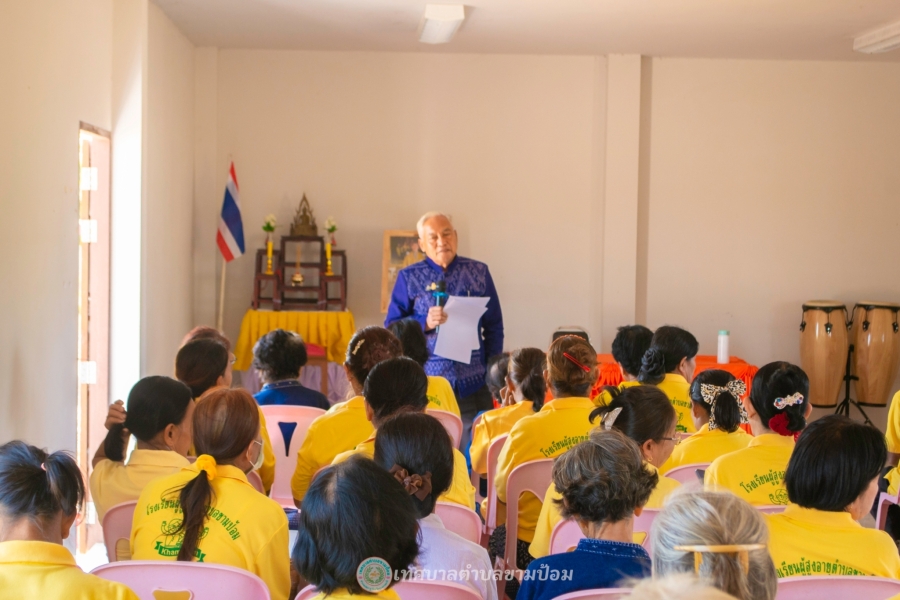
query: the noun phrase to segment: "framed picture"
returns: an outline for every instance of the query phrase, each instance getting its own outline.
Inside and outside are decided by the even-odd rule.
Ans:
[[[423,260],[425,256],[418,247],[418,233],[414,230],[385,230],[383,240],[382,280],[381,303],[381,312],[386,313],[389,305],[392,292],[398,273],[401,269],[409,265]]]

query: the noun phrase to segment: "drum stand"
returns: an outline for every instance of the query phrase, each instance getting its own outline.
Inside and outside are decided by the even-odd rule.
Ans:
[[[850,406],[852,405],[856,407],[865,419],[864,424],[873,425],[867,414],[859,403],[850,397],[850,391],[851,381],[858,380],[857,376],[852,375],[851,371],[852,359],[852,355],[854,351],[854,345],[850,344],[846,363],[844,380],[845,382],[845,397],[837,406],[834,414],[842,414],[850,418]]]

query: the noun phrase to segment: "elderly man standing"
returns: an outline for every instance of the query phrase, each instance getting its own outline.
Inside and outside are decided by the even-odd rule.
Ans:
[[[420,249],[427,255],[424,260],[402,269],[397,276],[384,326],[410,316],[421,323],[428,344],[429,356],[425,369],[428,375],[445,377],[451,384],[457,397],[464,425],[461,447],[465,448],[469,442],[473,418],[481,411],[492,409],[492,397],[485,384],[486,363],[488,358],[502,352],[504,337],[502,315],[498,295],[486,264],[457,255],[458,237],[449,217],[438,212],[429,212],[422,216],[417,223]],[[437,336],[437,327],[447,321],[447,316],[441,307],[435,305],[435,284],[441,281],[446,283],[446,293],[451,296],[488,297],[487,309],[479,323],[479,349],[474,351],[468,364],[435,356],[433,352]]]

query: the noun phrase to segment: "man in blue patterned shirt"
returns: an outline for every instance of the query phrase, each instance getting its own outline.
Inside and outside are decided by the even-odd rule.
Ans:
[[[398,272],[384,326],[404,318],[412,317],[421,323],[428,345],[429,359],[424,368],[428,375],[444,377],[450,382],[457,397],[464,425],[461,447],[465,448],[469,443],[472,421],[478,413],[492,408],[492,397],[485,384],[486,363],[488,358],[501,353],[503,349],[504,334],[501,308],[496,289],[486,264],[457,255],[458,236],[448,216],[430,211],[418,220],[417,227],[420,246],[427,258]],[[437,327],[447,321],[447,316],[441,307],[435,305],[435,283],[446,281],[446,293],[451,296],[488,297],[487,309],[479,323],[479,348],[473,352],[468,364],[435,356],[433,352],[437,337]]]

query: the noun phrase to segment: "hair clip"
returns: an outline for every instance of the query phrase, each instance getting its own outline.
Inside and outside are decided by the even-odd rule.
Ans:
[[[716,401],[721,393],[727,392],[733,396],[738,403],[741,414],[741,421],[746,423],[746,412],[740,399],[746,392],[746,385],[742,380],[736,379],[723,386],[719,386],[712,384],[700,384],[700,390],[701,396],[704,402],[710,406],[710,418],[708,428],[711,431],[717,429],[718,426],[715,420],[714,412]]]
[[[47,472],[47,470],[44,462],[42,462],[40,466],[43,471]]]
[[[365,341],[365,338],[362,339],[361,338],[357,344],[356,344],[351,353],[351,355],[355,356]]]
[[[623,407],[619,407],[610,411],[604,418],[602,422],[605,430],[611,430],[616,420],[623,409]]]
[[[589,373],[591,369],[588,367],[582,364],[575,358],[567,352],[563,352],[563,356],[584,371],[584,372]]]
[[[798,392],[795,393],[788,396],[776,398],[774,402],[775,407],[780,410],[786,407],[794,405],[803,403],[804,399],[804,396]]]
[[[758,543],[760,544],[726,545],[682,545],[676,546],[672,549],[679,551],[690,552],[694,553],[694,566],[695,574],[699,574],[702,563],[702,553],[706,552],[713,553],[737,553],[743,570],[746,575],[749,571],[749,551],[765,549],[766,544]]]
[[[389,472],[404,488],[409,495],[413,495],[422,502],[432,492],[432,486],[431,481],[432,475],[429,471],[423,475],[411,474],[405,469],[395,463]]]

